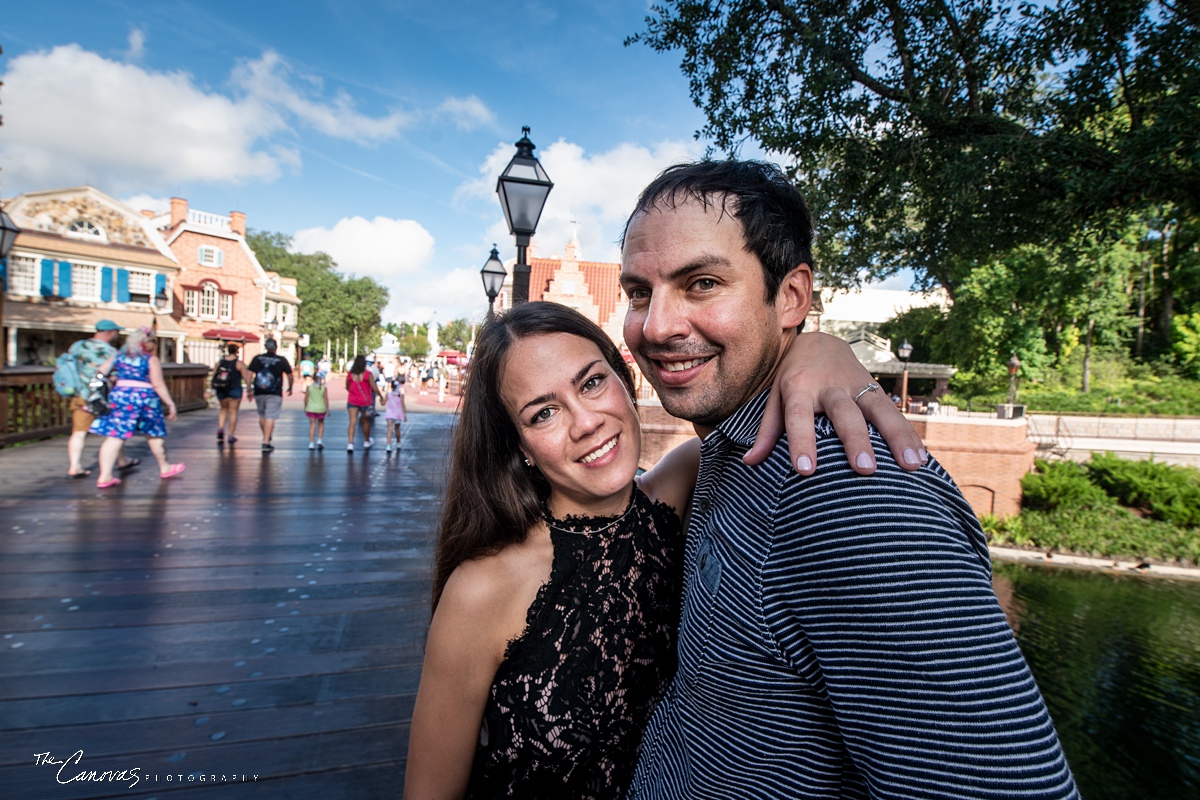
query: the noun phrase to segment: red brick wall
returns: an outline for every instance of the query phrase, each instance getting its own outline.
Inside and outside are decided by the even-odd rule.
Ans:
[[[183,268],[176,280],[174,304],[175,315],[190,339],[200,339],[203,332],[215,328],[235,328],[262,336],[263,302],[263,291],[253,283],[260,275],[239,241],[185,230],[170,246]],[[221,292],[235,292],[233,299],[233,317],[232,321],[191,318],[184,316],[184,287],[195,287],[210,280],[216,283]],[[218,247],[223,253],[223,263],[221,267],[200,266],[197,262],[198,248],[202,245]],[[261,343],[247,343],[242,356],[248,360],[261,351]]]
[[[989,514],[1004,517],[1019,514],[1021,495],[1020,480],[1032,468],[1036,445],[1026,439],[1026,424],[1024,420],[1002,420],[915,416],[909,418],[929,451],[950,474],[978,516]],[[647,469],[653,466],[666,452],[695,435],[690,424],[671,416],[660,406],[643,403],[638,404],[643,429],[641,466]]]

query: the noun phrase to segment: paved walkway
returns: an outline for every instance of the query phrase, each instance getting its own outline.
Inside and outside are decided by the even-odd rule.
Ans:
[[[182,478],[161,482],[142,439],[129,449],[144,462],[118,487],[100,492],[91,480],[65,480],[65,439],[0,450],[0,796],[6,798],[267,798],[399,797],[403,779],[407,732],[427,621],[428,572],[449,434],[454,415],[414,412],[405,425],[403,450],[389,457],[380,443],[369,451],[345,452],[346,412],[333,412],[323,452],[307,450],[307,425],[296,399],[286,405],[272,454],[262,455],[254,413],[243,415],[236,447],[215,446],[215,410],[191,412],[170,426],[170,456],[188,465]],[[100,781],[69,780],[82,772],[127,771]],[[81,750],[81,761],[63,767],[35,762],[72,757]],[[84,463],[94,464],[97,440],[91,436]]]

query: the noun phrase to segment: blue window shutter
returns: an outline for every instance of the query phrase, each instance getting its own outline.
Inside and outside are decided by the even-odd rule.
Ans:
[[[52,296],[54,293],[54,268],[55,262],[50,259],[42,259],[41,263],[40,286],[40,294],[43,296]]]
[[[167,282],[166,275],[158,272],[155,276],[155,290],[154,288],[155,297],[157,297],[159,293],[165,291]],[[151,298],[152,304],[155,298]]]
[[[202,245],[197,247],[197,265],[204,265],[204,260],[203,256],[204,252],[204,246]]]
[[[7,258],[0,259],[0,290],[7,291]]]
[[[113,291],[113,268],[105,266],[101,268],[100,293],[100,300],[103,302],[111,302]]]
[[[58,261],[58,278],[59,286],[58,295],[65,298],[72,296],[72,272],[70,262],[64,261]]]
[[[219,267],[223,266],[223,251],[220,249],[216,249],[216,266]]]
[[[122,303],[130,303],[129,280],[129,275],[127,270],[118,268],[116,271],[116,301]]]

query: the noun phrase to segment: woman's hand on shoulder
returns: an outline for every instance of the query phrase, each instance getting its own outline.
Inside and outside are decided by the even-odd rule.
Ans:
[[[898,466],[909,471],[917,470],[928,457],[923,444],[913,427],[882,391],[862,391],[875,380],[858,360],[847,343],[829,334],[805,333],[794,337],[780,364],[754,444],[744,457],[745,464],[760,464],[768,457],[786,427],[791,463],[798,473],[808,475],[816,470],[815,414],[824,414],[829,418],[845,448],[851,467],[860,474],[869,475],[877,468],[866,422],[874,424],[886,441]]]

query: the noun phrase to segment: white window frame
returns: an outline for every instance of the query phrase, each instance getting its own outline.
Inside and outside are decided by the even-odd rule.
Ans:
[[[199,266],[218,268],[223,266],[223,252],[220,248],[210,245],[199,245],[197,259]]]
[[[195,289],[184,289],[184,314],[187,316],[198,317],[199,302],[200,292]]]
[[[142,303],[153,304],[154,294],[154,273],[152,272],[137,270],[128,270],[128,287],[131,298],[130,303]],[[145,299],[135,299],[133,295],[144,295]],[[135,287],[135,280],[141,282],[141,286]],[[144,287],[146,291],[138,291]]]
[[[66,233],[70,236],[83,239],[95,239],[107,242],[107,237],[105,231],[91,220],[81,218],[74,221],[68,225]]]
[[[219,292],[218,288],[215,283],[207,282],[201,285],[199,304],[199,312],[198,316],[202,319],[217,319],[217,308]]]
[[[233,316],[232,310],[233,302],[233,295],[229,293],[220,293],[218,299],[218,315],[219,319],[226,321],[232,320]]]
[[[71,283],[72,299],[100,301],[100,295],[101,269],[99,265],[93,264],[71,262]],[[90,283],[90,294],[82,289]],[[90,274],[90,281],[85,278]]]
[[[37,296],[40,292],[39,259],[31,256],[10,254],[7,267],[7,291],[17,294]]]

